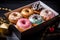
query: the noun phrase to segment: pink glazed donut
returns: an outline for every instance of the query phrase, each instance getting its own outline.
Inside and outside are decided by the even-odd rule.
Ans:
[[[29,20],[25,18],[22,18],[17,21],[17,25],[18,29],[22,32],[26,30],[31,28],[32,27],[31,24]]]

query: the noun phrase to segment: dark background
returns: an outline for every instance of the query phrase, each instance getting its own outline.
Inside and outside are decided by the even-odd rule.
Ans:
[[[39,1],[37,0],[0,0],[0,7],[7,7],[12,9],[12,10],[22,6],[26,5],[35,1]],[[59,4],[60,6],[60,1],[58,0],[40,0],[42,1],[55,10],[60,13],[60,9]]]

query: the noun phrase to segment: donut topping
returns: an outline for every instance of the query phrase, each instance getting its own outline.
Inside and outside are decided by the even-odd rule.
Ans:
[[[39,3],[41,2],[36,2],[35,4],[34,2],[32,6],[33,10],[38,10],[42,8],[41,4]]]

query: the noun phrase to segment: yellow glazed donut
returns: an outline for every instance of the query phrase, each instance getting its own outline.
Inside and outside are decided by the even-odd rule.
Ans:
[[[32,9],[28,8],[23,8],[25,9],[22,9],[21,13],[23,16],[23,17],[27,18],[28,17],[34,13]]]
[[[17,20],[23,17],[22,16],[19,12],[12,12],[9,16],[8,18],[10,22],[14,23],[15,25],[17,21]]]

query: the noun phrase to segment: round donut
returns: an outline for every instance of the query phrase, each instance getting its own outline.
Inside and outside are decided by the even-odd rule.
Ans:
[[[42,7],[40,3],[40,1],[38,2],[36,2],[32,4],[32,9],[35,10],[40,10]]]
[[[40,3],[40,1],[38,2],[36,2],[32,4],[32,8],[34,11],[34,13],[39,14],[40,14],[40,9],[41,11],[42,7]]]
[[[19,12],[12,12],[9,16],[8,18],[10,22],[14,23],[15,25],[17,21],[17,20],[23,17],[22,16]]]
[[[51,19],[51,18],[55,17],[55,14],[51,11],[47,9],[43,9],[40,13],[40,17],[41,16],[45,19],[43,20],[47,20],[46,21]]]
[[[37,24],[37,25],[42,23],[43,22],[43,18],[39,15],[38,14],[34,14],[30,16],[29,19],[31,23],[36,24]]]
[[[25,8],[23,10],[22,8],[21,14],[24,15],[22,16],[26,18],[33,14],[33,10],[29,8]]]
[[[22,18],[18,20],[16,25],[17,25],[18,28],[21,32],[26,31],[26,30],[31,28],[32,27],[30,21],[29,20],[25,18]]]

